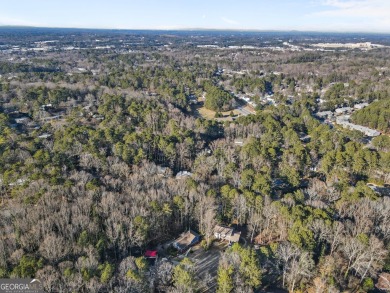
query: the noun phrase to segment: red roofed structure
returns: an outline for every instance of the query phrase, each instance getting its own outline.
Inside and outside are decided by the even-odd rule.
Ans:
[[[156,258],[158,257],[158,253],[157,250],[147,250],[144,255],[144,257],[149,258]]]

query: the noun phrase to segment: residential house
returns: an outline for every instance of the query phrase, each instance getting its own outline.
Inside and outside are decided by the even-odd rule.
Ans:
[[[238,242],[240,238],[241,232],[236,231],[235,232],[233,227],[228,227],[217,225],[214,228],[214,237],[217,239],[228,241],[230,243],[234,243]]]
[[[343,108],[339,108],[335,109],[336,116],[337,115],[348,114],[352,112],[353,109],[350,107],[341,107]]]
[[[331,111],[321,111],[323,112],[319,112],[315,113],[315,116],[321,119],[328,119],[332,118],[333,114]]]
[[[174,241],[172,245],[178,250],[181,252],[185,251],[187,249],[192,246],[196,244],[200,241],[200,235],[192,230],[191,229],[186,232],[182,234],[181,235],[181,236]]]

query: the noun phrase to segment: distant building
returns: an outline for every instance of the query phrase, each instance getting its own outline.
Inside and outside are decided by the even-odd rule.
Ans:
[[[319,98],[315,100],[320,104],[322,104],[326,102],[326,100]]]
[[[38,138],[41,138],[46,139],[52,136],[50,135],[52,134],[45,133],[43,134],[38,136]]]
[[[242,139],[235,139],[234,142],[234,144],[242,146],[244,144],[244,140]]]
[[[341,116],[337,116],[336,119],[336,123],[338,124],[349,123],[350,115],[339,115]]]
[[[48,122],[47,121],[59,120],[63,115],[56,115],[54,116],[46,117],[42,118],[42,121]]]
[[[25,179],[17,179],[16,182],[9,183],[8,185],[11,186],[15,186],[19,185],[20,186],[24,184],[27,180]]]
[[[300,136],[300,140],[305,143],[306,143],[310,142],[311,138],[311,136],[310,135],[306,135],[301,137]]]
[[[275,100],[271,97],[273,96],[266,96],[266,101],[267,101],[272,104],[275,104]]]
[[[50,104],[41,105],[40,108],[40,109],[45,111],[54,107],[53,106],[50,102]]]
[[[97,120],[104,120],[105,117],[103,115],[95,114],[91,117]]]
[[[157,175],[164,177],[168,176],[170,172],[170,169],[168,167],[164,167],[159,165],[157,167]]]
[[[193,175],[191,172],[185,171],[181,171],[177,173],[176,178],[177,179],[181,179],[185,178],[190,177]]]
[[[214,237],[218,239],[227,241],[230,243],[234,243],[238,242],[240,238],[241,232],[234,231],[234,228],[230,227],[220,226],[221,225],[216,225],[214,229]]]
[[[365,133],[367,136],[374,137],[381,135],[381,133],[379,131],[372,129],[366,127],[360,126],[358,130],[359,130]]]
[[[52,104],[45,104],[47,105],[42,105],[40,108],[39,117],[41,121],[46,121],[44,122],[50,121],[57,120],[61,119],[64,115],[66,115],[66,109],[54,108]]]
[[[182,234],[181,235],[181,236],[174,241],[172,245],[178,250],[181,252],[196,244],[200,241],[200,235],[192,230],[190,230]]]
[[[275,178],[272,182],[272,188],[278,189],[282,189],[287,187],[288,185],[285,181],[280,178]]]
[[[22,117],[16,118],[15,117],[15,121],[18,125],[19,124],[27,123],[29,121],[29,117],[25,116]]]
[[[314,114],[317,117],[321,119],[331,119],[329,118],[333,117],[333,112],[329,111],[321,111],[323,112],[318,112]]]
[[[354,105],[354,108],[360,110],[358,109],[362,109],[368,106],[370,104],[366,103],[362,103]]]
[[[343,115],[338,117],[337,116],[336,123],[346,128],[359,131],[363,133],[367,136],[372,137],[379,136],[381,133],[379,131],[363,126],[354,124],[349,122],[350,115]]]
[[[194,105],[198,104],[198,100],[196,96],[194,95],[189,95],[188,98],[189,104],[193,104]]]
[[[338,115],[346,114],[351,113],[353,109],[350,107],[341,107],[343,108],[339,108],[335,109],[335,113]]]

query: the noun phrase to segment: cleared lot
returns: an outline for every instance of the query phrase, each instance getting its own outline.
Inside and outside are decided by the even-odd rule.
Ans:
[[[200,292],[215,292],[217,278],[217,274],[219,262],[221,255],[228,245],[226,242],[214,242],[211,248],[206,251],[199,245],[192,247],[190,252],[186,256],[195,264],[196,274],[200,281],[205,285],[201,288]],[[183,254],[182,258],[185,256]]]

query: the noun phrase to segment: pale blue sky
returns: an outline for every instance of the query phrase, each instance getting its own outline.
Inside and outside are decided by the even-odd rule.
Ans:
[[[276,30],[354,31],[375,32],[390,32],[390,0],[136,0],[7,0],[0,0],[0,25],[18,25],[58,27],[103,28],[136,29],[174,29],[197,28],[235,29]]]

